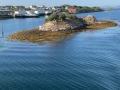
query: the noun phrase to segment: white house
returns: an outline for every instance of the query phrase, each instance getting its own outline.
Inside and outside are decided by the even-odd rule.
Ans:
[[[66,5],[65,10],[68,10],[70,8],[67,6]]]
[[[4,10],[9,10],[8,7],[2,6],[0,6],[0,10],[2,11],[2,10],[6,11]]]
[[[35,5],[33,5],[29,7],[31,8],[29,9],[37,9],[39,7]]]
[[[47,7],[43,5],[38,8],[44,9],[48,8]]]
[[[8,7],[0,6],[0,14],[1,16],[5,16],[9,15],[12,16],[13,14],[14,13],[7,8]]]

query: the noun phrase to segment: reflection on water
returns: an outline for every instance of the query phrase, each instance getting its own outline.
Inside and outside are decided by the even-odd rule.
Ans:
[[[120,48],[120,28],[118,25],[117,27],[113,27],[101,30],[84,32],[78,34],[66,40],[57,43],[49,44],[35,44],[26,42],[10,41],[4,40],[4,44],[1,49],[1,46],[0,49],[0,90],[120,90],[120,54],[119,56]],[[5,28],[5,35],[8,35],[14,32],[21,30],[37,27],[43,23],[45,17],[41,17],[37,19],[36,18],[32,19],[13,19],[5,21],[2,22],[8,26],[3,28]],[[105,18],[113,20],[113,19],[118,18],[116,19],[119,23],[120,20],[118,12],[114,11],[110,11],[111,15],[112,16],[106,16],[108,12],[91,13],[93,14],[98,18],[105,19]],[[77,16],[80,16],[84,14],[81,14]]]

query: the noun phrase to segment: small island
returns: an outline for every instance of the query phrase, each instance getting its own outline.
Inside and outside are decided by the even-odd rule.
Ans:
[[[79,18],[75,15],[74,14],[60,13],[55,13],[51,15],[45,20],[45,24],[41,26],[39,26],[39,28],[34,29],[30,30],[26,30],[18,32],[8,36],[8,40],[13,40],[26,41],[35,43],[52,42],[57,42],[69,37],[70,37],[80,32],[84,32],[90,30],[96,30],[103,29],[108,27],[112,27],[117,25],[116,23],[112,21],[102,20],[97,20],[94,16],[90,15],[80,18]]]

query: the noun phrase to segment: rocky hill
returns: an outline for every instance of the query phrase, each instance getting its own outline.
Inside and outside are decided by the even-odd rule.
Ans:
[[[66,19],[61,21],[59,20],[54,20],[46,22],[44,25],[40,26],[39,25],[39,30],[42,31],[57,31],[72,30],[79,29],[85,25],[86,24],[92,24],[97,22],[97,20],[94,16],[90,15],[87,16],[82,18],[74,18],[76,19],[66,18]]]

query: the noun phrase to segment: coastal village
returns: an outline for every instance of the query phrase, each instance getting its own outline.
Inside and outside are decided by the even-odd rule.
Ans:
[[[51,7],[47,7],[44,5],[40,6],[32,5],[27,8],[24,6],[0,6],[0,18],[25,18],[30,17],[30,18],[34,17],[38,17],[44,15],[49,15],[55,12],[55,13],[64,12],[70,13],[73,14],[85,12],[93,12],[102,11],[102,9],[98,7],[89,7],[85,6],[81,7],[82,6],[78,6],[72,5],[74,6],[69,5],[55,6]]]
[[[0,6],[0,17],[3,18],[11,18],[9,17],[13,18],[12,17],[18,18],[22,17],[20,18],[27,17],[38,17],[42,15],[49,15],[55,12],[58,12],[56,13],[61,12],[63,11],[61,10],[60,9],[58,6],[51,7],[47,7],[43,5],[41,6],[31,5],[33,6],[28,7],[30,8],[26,8],[23,6]],[[71,8],[66,6],[65,8],[67,12],[68,11],[70,13],[77,13],[77,10],[75,8]]]

